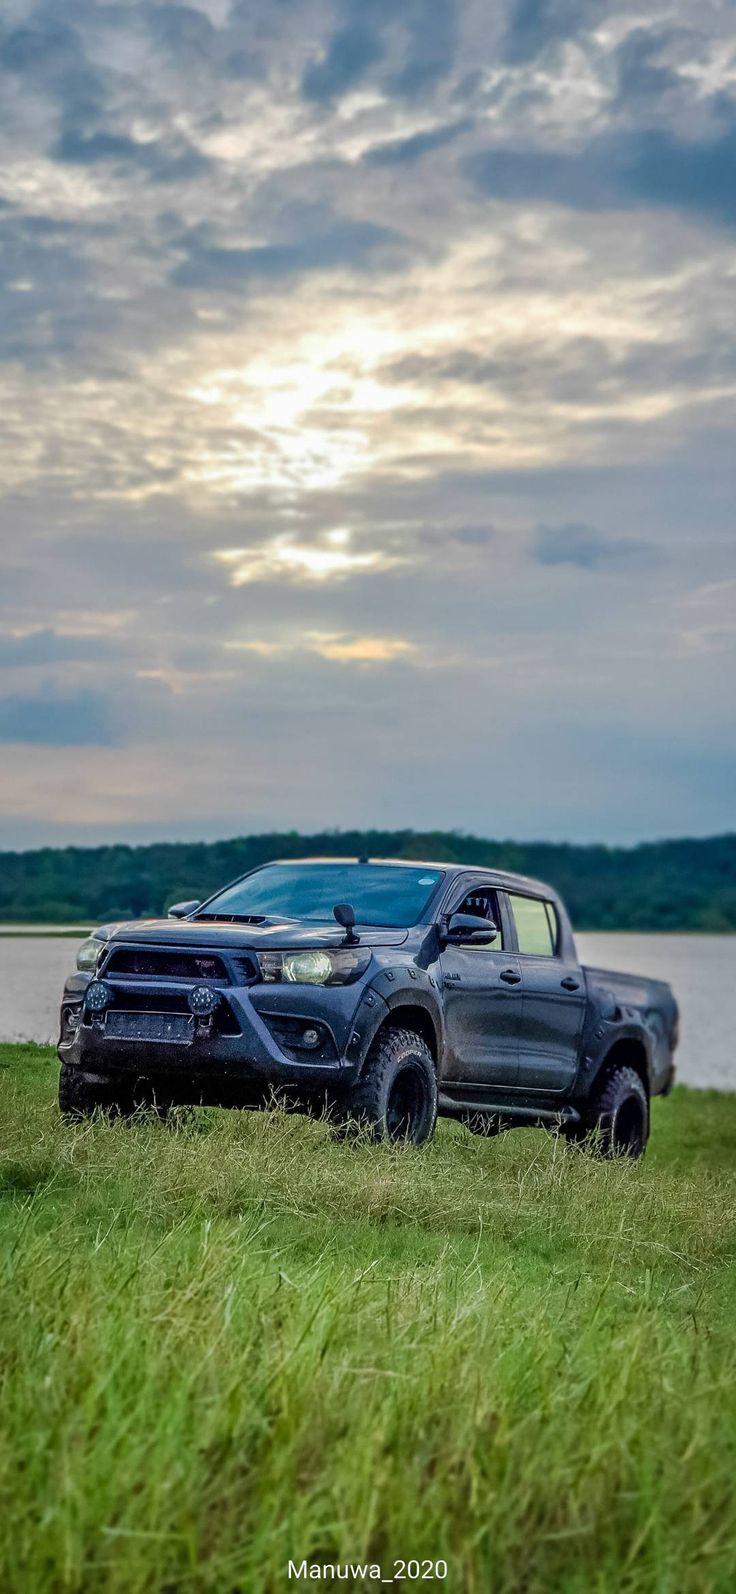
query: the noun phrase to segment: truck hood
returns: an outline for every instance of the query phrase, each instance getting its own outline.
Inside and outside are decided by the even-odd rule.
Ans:
[[[292,950],[296,948],[334,948],[345,944],[345,932],[336,924],[325,924],[272,918],[261,924],[215,922],[204,919],[194,920],[156,919],[126,922],[104,927],[104,939],[110,942],[135,942],[139,944],[187,947]],[[355,926],[363,947],[391,947],[403,945],[408,938],[408,929],[387,929]]]

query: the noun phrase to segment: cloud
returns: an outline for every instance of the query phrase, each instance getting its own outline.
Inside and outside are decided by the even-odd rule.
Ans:
[[[37,94],[42,91],[62,105],[73,104],[98,105],[104,92],[102,75],[88,62],[80,32],[54,15],[45,15],[39,6],[26,24],[7,30],[0,38],[0,68],[13,78],[26,82],[30,93]]]
[[[539,526],[534,533],[532,548],[533,557],[537,563],[548,566],[570,565],[587,570],[611,569],[617,570],[651,565],[654,556],[652,546],[641,538],[614,538],[603,535],[587,525],[571,523],[557,526]]]
[[[390,569],[402,561],[396,557],[377,549],[362,552],[351,549],[352,534],[346,529],[339,528],[327,533],[319,542],[301,543],[285,535],[253,548],[232,548],[217,550],[215,558],[230,569],[230,583],[237,587],[256,582],[282,581],[305,582],[326,582],[345,579],[350,576]]]
[[[405,0],[399,13],[406,26],[405,63],[394,79],[391,85],[395,93],[411,98],[426,95],[449,74],[454,63],[457,41],[457,0]]]
[[[120,651],[120,646],[108,637],[61,634],[53,629],[40,627],[18,635],[0,634],[0,667],[32,667],[64,662],[72,660],[92,662],[117,656]]]
[[[505,58],[514,65],[532,60],[550,46],[561,42],[577,34],[585,25],[589,28],[600,24],[611,7],[604,0],[515,0],[511,7],[505,40]]]
[[[687,651],[697,655],[731,652],[736,648],[736,579],[731,579],[701,586],[685,596],[681,608],[680,634]]]
[[[302,85],[303,93],[307,99],[323,103],[344,94],[361,80],[367,72],[383,56],[383,43],[380,33],[372,26],[360,20],[346,24],[335,32],[323,57],[306,71]]]
[[[245,247],[218,244],[207,228],[182,237],[178,245],[186,256],[172,271],[172,280],[177,286],[223,292],[240,291],[250,282],[262,285],[307,273],[334,271],[343,268],[364,272],[380,269],[398,269],[407,256],[409,245],[395,230],[366,220],[355,220],[319,206],[296,204],[284,207],[274,224],[278,237],[275,242]]]
[[[620,175],[611,164],[612,146],[606,141],[599,142],[575,154],[535,148],[527,149],[495,145],[467,157],[463,164],[464,172],[484,195],[509,202],[539,200],[585,210],[602,211],[621,203],[622,191]]]
[[[19,74],[34,74],[50,67],[57,70],[64,64],[76,64],[82,55],[79,37],[74,29],[65,24],[48,19],[37,19],[35,25],[20,27],[7,33],[0,44],[0,62],[8,71]]]
[[[36,696],[7,696],[0,698],[0,742],[55,747],[82,746],[111,746],[114,742],[107,699],[95,691],[81,691],[74,695],[62,696],[50,693]]]
[[[668,62],[661,59],[670,41],[677,42],[681,39],[691,48],[694,41],[685,29],[668,33],[662,30],[640,27],[628,33],[617,49],[615,57],[615,68],[617,76],[616,102],[619,107],[629,112],[633,109],[649,111],[658,108],[666,98],[678,93],[685,86],[679,72]]]
[[[465,526],[458,529],[453,529],[449,534],[451,539],[467,546],[475,546],[479,547],[486,546],[493,540],[495,534],[492,528],[481,526]]]
[[[244,641],[233,640],[226,643],[226,649],[235,652],[251,652],[265,658],[284,657],[303,652],[313,654],[328,661],[343,664],[372,665],[410,659],[417,652],[416,645],[404,639],[381,636],[358,636],[342,633],[308,632],[304,635],[282,640],[256,639]]]
[[[736,371],[732,332],[733,19],[726,8],[684,0],[676,15],[568,0],[484,6],[468,0],[309,0],[9,0],[0,23],[2,180],[0,657],[6,665],[4,732],[92,739],[14,745],[0,796],[4,840],[61,838],[85,820],[112,834],[222,833],[263,823],[448,823],[488,829],[483,794],[491,783],[498,828],[530,833],[657,833],[664,785],[648,746],[653,722],[678,741],[691,798],[665,784],[671,826],[724,824],[732,788],[710,788],[714,755],[734,732],[724,650],[732,564]],[[476,749],[478,777],[450,797],[443,771],[464,761]],[[691,609],[685,596],[706,579],[723,596]],[[605,583],[605,603],[581,603],[581,583]],[[638,772],[623,794],[616,776],[623,759]],[[512,675],[512,697],[489,688]],[[192,724],[202,756],[191,760]]]
[[[535,199],[582,210],[601,211],[652,206],[702,214],[713,222],[731,227],[736,223],[736,188],[732,180],[736,154],[736,120],[711,136],[684,139],[669,131],[653,129],[604,135],[592,140],[577,153],[495,146],[467,157],[462,169],[484,195],[511,202]]]
[[[217,30],[204,11],[190,6],[169,3],[164,5],[149,5],[144,8],[145,24],[152,38],[167,51],[173,51],[198,58],[211,47],[217,36]]]
[[[373,0],[369,8],[362,0],[343,0],[340,7],[341,23],[330,38],[321,57],[309,65],[302,78],[302,92],[307,100],[323,105],[340,98],[363,82],[373,69],[389,95],[409,100],[429,93],[451,70],[455,55],[457,35],[456,0],[407,0],[398,8],[389,0]]]
[[[668,206],[698,213],[730,227],[736,225],[736,185],[733,178],[736,165],[736,118],[725,130],[710,138],[685,141],[674,134],[658,130],[644,133],[622,152],[621,172],[623,185],[640,202]]]
[[[362,157],[364,162],[376,166],[403,166],[415,163],[425,156],[454,143],[461,135],[472,129],[474,122],[469,118],[463,118],[427,131],[414,134],[400,139],[383,142],[370,147]]]
[[[0,359],[21,361],[25,364],[43,363],[54,356],[62,356],[85,345],[89,347],[115,325],[117,318],[116,306],[102,303],[84,252],[95,236],[94,227],[75,226],[52,216],[20,213],[11,206],[3,216],[3,248],[0,257]]]
[[[531,359],[527,338],[495,336],[490,352],[456,347],[451,354],[411,356],[388,362],[383,373],[386,382],[448,394],[448,400],[459,404],[461,390],[479,388],[504,397],[516,404],[532,404],[543,391],[547,400],[575,412],[604,406],[611,410],[617,406],[619,395],[634,403],[633,395],[662,394],[674,403],[679,397],[712,388],[724,390],[736,385],[736,350],[720,329],[712,334],[699,330],[696,345],[686,340],[672,343],[643,329],[626,345],[611,335],[611,327],[601,323],[597,337],[547,329],[540,337]]]
[[[165,139],[135,139],[126,134],[98,128],[90,132],[75,126],[68,126],[61,134],[54,148],[54,158],[60,162],[86,166],[108,165],[125,171],[145,174],[155,183],[188,182],[204,176],[211,168],[212,162],[179,135]]]
[[[383,637],[354,637],[329,633],[321,636],[317,634],[311,638],[311,649],[327,660],[341,663],[364,664],[374,664],[391,662],[409,657],[416,651],[415,646],[404,639]]]

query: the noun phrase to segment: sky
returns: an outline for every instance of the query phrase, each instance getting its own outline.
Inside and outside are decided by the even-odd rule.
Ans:
[[[3,0],[0,36],[0,847],[226,836],[264,830],[367,826],[468,830],[484,836],[621,842],[736,829],[734,488],[736,395],[736,18],[725,0],[623,5],[596,0],[223,0]]]

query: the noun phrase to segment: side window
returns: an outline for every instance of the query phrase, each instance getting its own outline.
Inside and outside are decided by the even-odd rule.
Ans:
[[[541,900],[517,895],[510,894],[509,899],[516,927],[519,951],[524,954],[550,956],[554,956],[556,937],[556,916],[551,905]]]
[[[470,943],[465,949],[482,951],[487,949],[502,950],[502,923],[498,901],[495,892],[487,887],[480,885],[473,888],[456,907],[454,911],[490,920],[495,924],[499,932],[495,939],[486,943]]]

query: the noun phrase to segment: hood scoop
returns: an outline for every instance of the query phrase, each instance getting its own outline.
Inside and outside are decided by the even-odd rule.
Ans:
[[[279,921],[264,915],[239,915],[217,914],[207,915],[196,915],[192,922],[204,924],[215,923],[258,925],[258,926]]]

